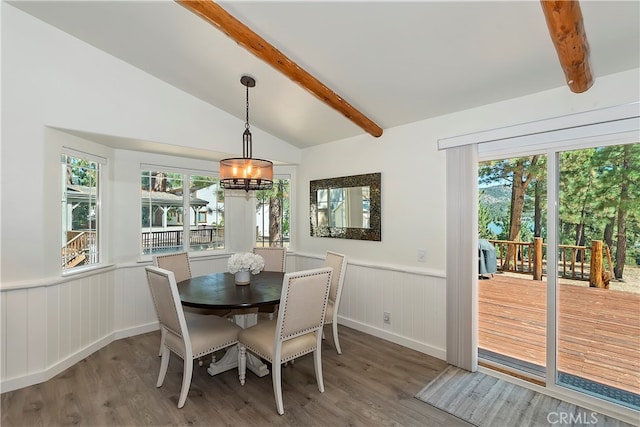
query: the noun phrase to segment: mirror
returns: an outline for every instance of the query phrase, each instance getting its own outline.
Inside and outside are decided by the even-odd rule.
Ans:
[[[310,206],[311,236],[366,240],[381,241],[381,173],[366,174],[310,181]]]

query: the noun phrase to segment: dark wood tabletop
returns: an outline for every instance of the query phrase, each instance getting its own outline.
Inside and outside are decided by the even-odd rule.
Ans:
[[[251,283],[247,285],[236,285],[234,275],[230,273],[214,273],[185,280],[178,283],[179,294],[183,305],[192,307],[218,309],[245,308],[279,303],[281,295],[284,273],[278,272],[262,272],[257,275],[251,275]]]

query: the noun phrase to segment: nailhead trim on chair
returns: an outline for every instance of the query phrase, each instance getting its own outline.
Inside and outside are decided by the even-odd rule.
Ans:
[[[290,360],[292,360],[303,355],[305,355],[314,351],[315,347],[310,349],[299,352],[289,357],[285,358],[281,358],[281,363],[284,363]],[[262,358],[272,362],[272,357],[264,354],[249,346],[245,344],[245,348],[255,354]]]
[[[234,344],[237,344],[238,340],[231,340],[223,345],[217,346],[196,354],[194,352],[194,357],[199,357],[205,355],[207,355],[218,350],[225,348]]]
[[[295,334],[284,336],[280,336],[281,340],[284,340],[303,335],[309,332],[314,331],[321,327],[325,324],[322,322],[318,322],[318,324],[299,332]],[[301,275],[295,278],[298,279],[301,277],[306,277],[316,275],[314,274],[304,274],[306,275]],[[288,285],[287,290],[287,299],[288,301],[290,287]],[[283,314],[283,323],[286,316],[286,310]],[[323,310],[326,314],[326,304],[325,302]]]

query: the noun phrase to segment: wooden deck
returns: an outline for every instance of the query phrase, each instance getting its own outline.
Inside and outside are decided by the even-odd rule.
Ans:
[[[558,369],[566,373],[635,393],[640,394],[640,294],[574,285],[561,284],[559,289],[558,356]],[[541,366],[546,366],[546,282],[495,274],[490,280],[479,280],[479,348],[487,350]]]

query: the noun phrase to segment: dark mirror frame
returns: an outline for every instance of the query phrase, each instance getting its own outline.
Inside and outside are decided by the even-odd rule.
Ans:
[[[325,237],[349,239],[377,241],[381,241],[381,173],[366,174],[315,180],[310,181],[310,235],[314,237]],[[370,228],[331,227],[323,226],[319,226],[317,220],[317,193],[319,189],[359,187],[370,186]]]

